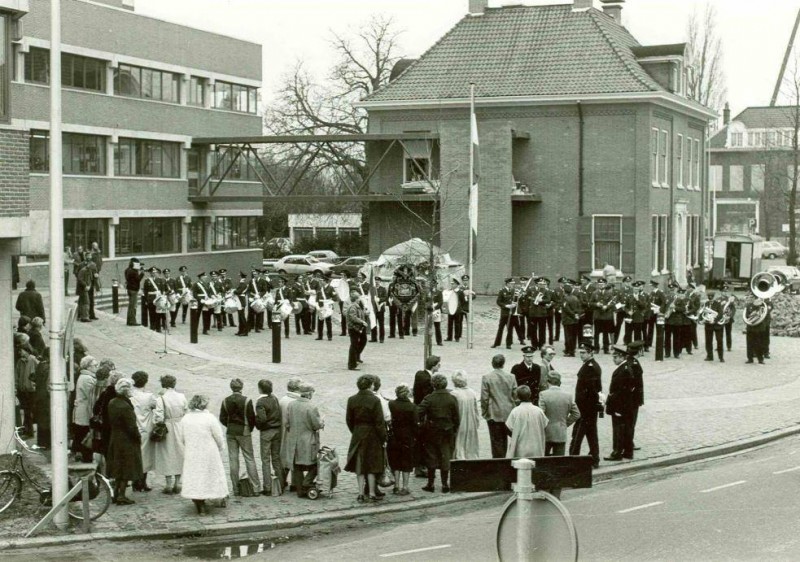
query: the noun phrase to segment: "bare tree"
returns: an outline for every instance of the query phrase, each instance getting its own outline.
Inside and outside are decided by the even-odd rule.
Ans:
[[[361,100],[387,83],[393,66],[400,59],[398,40],[400,34],[391,19],[383,16],[374,16],[356,31],[345,34],[333,33],[330,45],[339,58],[324,82],[316,80],[301,61],[287,74],[278,90],[277,101],[265,112],[265,127],[270,133],[278,135],[318,134],[359,134],[367,131],[367,113],[353,106],[353,102]],[[362,178],[367,174],[362,144],[331,144],[321,145],[314,165],[323,169],[323,173],[334,179],[343,180],[341,166],[345,164],[351,174]],[[299,146],[288,146],[288,158],[296,157]],[[283,151],[287,150],[286,145],[280,145]]]
[[[689,63],[693,71],[688,73],[687,86],[687,93],[689,97],[708,107],[718,110],[722,107],[727,91],[722,62],[723,58],[723,48],[717,27],[717,18],[716,9],[706,1],[702,6],[697,6],[690,17],[687,26],[687,42],[689,46]]]

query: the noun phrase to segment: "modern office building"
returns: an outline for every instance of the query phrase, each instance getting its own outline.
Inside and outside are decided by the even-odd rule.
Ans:
[[[641,46],[622,24],[622,0],[604,0],[599,10],[591,0],[577,0],[566,4],[488,8],[486,0],[470,0],[469,13],[415,62],[404,61],[391,82],[359,103],[369,114],[370,134],[418,133],[431,139],[406,143],[405,149],[385,154],[379,148],[367,151],[367,159],[381,164],[369,183],[371,193],[396,196],[369,203],[370,255],[413,236],[431,238],[459,261],[466,262],[468,243],[468,205],[470,134],[470,84],[474,82],[479,144],[479,186],[477,256],[474,283],[479,292],[497,291],[506,276],[536,273],[555,279],[561,275],[574,276],[602,268],[607,263],[638,278],[675,279],[685,283],[689,270],[698,273],[702,263],[705,205],[705,140],[707,123],[716,113],[686,97],[686,45]],[[433,229],[428,222],[434,203],[440,208]],[[433,179],[433,189],[422,176]]]
[[[193,138],[261,134],[262,124],[258,111],[262,69],[262,47],[258,44],[138,14],[132,0],[62,0],[63,184],[65,244],[74,248],[98,242],[104,253],[103,282],[120,279],[130,257],[135,256],[146,263],[174,268],[183,263],[193,271],[223,267],[237,272],[261,261],[255,220],[262,215],[261,202],[190,202],[189,196],[231,161],[224,148],[211,145],[193,146]],[[7,41],[10,106],[9,135],[22,142],[13,148],[14,165],[24,170],[25,183],[30,185],[30,230],[22,243],[20,276],[45,282],[49,249],[49,176],[48,172],[50,1],[36,0]],[[252,176],[243,158],[236,161],[219,191],[242,189]],[[0,174],[4,183],[15,170],[4,166]]]

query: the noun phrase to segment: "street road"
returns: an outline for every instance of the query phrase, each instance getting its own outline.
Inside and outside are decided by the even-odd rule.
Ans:
[[[751,451],[714,460],[643,473],[598,484],[587,490],[564,491],[562,497],[574,521],[580,537],[580,560],[646,561],[651,560],[711,561],[748,560],[798,560],[800,544],[796,521],[800,520],[800,437],[791,437]],[[0,560],[65,560],[186,559],[189,552],[203,559],[238,558],[249,553],[248,560],[330,560],[365,561],[388,560],[424,562],[495,560],[494,537],[503,499],[499,497],[472,503],[460,503],[433,510],[361,518],[342,523],[278,532],[266,537],[255,536],[211,545],[198,551],[197,547],[210,539],[195,539],[138,543],[96,543],[84,546],[0,554]],[[288,539],[299,531],[302,537]]]
[[[800,438],[790,438],[748,453],[682,467],[658,471],[600,484],[589,490],[565,491],[562,496],[578,530],[581,560],[641,561],[646,560],[798,560],[800,556],[800,536],[796,530],[800,514]],[[280,551],[282,560],[398,560],[428,561],[495,560],[494,539],[500,508],[494,506],[470,513],[444,516],[418,523],[372,525],[367,528],[280,546],[272,553],[256,554],[251,560],[268,560]]]

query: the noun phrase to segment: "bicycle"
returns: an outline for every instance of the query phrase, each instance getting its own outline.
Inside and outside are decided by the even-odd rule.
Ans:
[[[26,469],[24,453],[35,454],[42,454],[30,448],[20,435],[21,426],[15,429],[14,438],[16,442],[15,450],[11,452],[12,458],[11,467],[7,470],[0,471],[0,514],[9,509],[19,498],[22,490],[23,482],[27,482],[39,495],[40,504],[45,507],[52,507],[52,490],[40,482]],[[89,508],[91,521],[95,521],[105,513],[111,503],[113,496],[111,484],[105,477],[96,472],[94,480],[90,484],[90,495]],[[82,492],[79,492],[69,503],[67,507],[69,517],[79,521],[83,521],[82,502]],[[69,476],[69,489],[78,483],[79,479]]]

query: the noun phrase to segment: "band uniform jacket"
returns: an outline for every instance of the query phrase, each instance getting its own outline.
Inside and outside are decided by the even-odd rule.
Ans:
[[[598,363],[593,358],[584,362],[578,371],[575,392],[575,401],[578,406],[582,417],[587,418],[596,414],[599,401],[599,394],[602,390],[602,386],[601,377],[602,371]]]
[[[234,292],[237,296],[242,307],[246,307],[247,303],[247,297],[249,289],[249,282],[245,279],[240,279],[240,280],[237,286],[234,290]]]
[[[346,319],[348,329],[359,331],[365,330],[368,327],[366,317],[365,311],[360,302],[354,302],[347,308]]]
[[[535,405],[540,391],[539,386],[541,375],[541,369],[536,363],[532,363],[529,368],[523,361],[511,367],[511,373],[515,378],[517,387],[525,385],[531,389],[532,395],[532,401]]]
[[[375,299],[376,303],[376,312],[383,310],[388,301],[388,297],[389,293],[386,287],[378,286],[375,291],[376,291]]]
[[[565,325],[573,325],[578,323],[580,317],[583,313],[583,308],[581,303],[577,296],[573,294],[566,295],[564,302],[562,314],[562,323]]]
[[[769,318],[769,307],[767,317],[763,321],[758,324],[754,325],[746,325],[746,331],[749,333],[762,333],[768,330],[769,324],[768,320]],[[747,304],[745,311],[745,316],[749,317],[755,313],[761,306],[756,306],[751,302]]]
[[[615,308],[614,303],[615,301],[613,292],[608,285],[606,288],[600,291],[596,291],[594,295],[593,305],[594,311],[594,320],[605,321],[609,321],[614,319]]]
[[[645,319],[646,312],[649,308],[649,304],[647,297],[643,291],[637,291],[639,292],[634,292],[629,295],[626,305],[627,314],[631,317],[633,323],[642,323]]]
[[[166,294],[180,293],[177,288],[177,279],[173,278],[164,279],[166,287]]]
[[[198,302],[201,310],[203,306],[203,301],[211,295],[208,289],[204,283],[200,281],[196,281],[192,287],[192,292],[194,300]]]
[[[322,301],[326,300],[330,300],[335,301],[337,298],[337,294],[335,290],[329,285],[325,285],[321,284],[316,287],[316,296],[318,305],[321,305]]]
[[[717,313],[717,315],[712,325],[715,330],[722,330],[725,326],[721,323],[723,315],[723,308],[728,299],[720,296],[706,304],[710,309]]]
[[[639,406],[636,391],[635,377],[628,363],[624,362],[617,367],[612,375],[606,402],[606,413],[609,415],[617,415],[630,418],[635,408]]]
[[[539,399],[539,406],[543,411],[548,419],[548,424],[545,429],[545,434],[546,442],[561,443],[566,443],[567,439],[567,428],[580,418],[580,412],[573,398],[569,393],[557,386],[552,386],[540,394]]]
[[[146,277],[142,282],[142,292],[145,297],[148,304],[153,304],[157,295],[160,290],[157,284],[155,279],[151,277]]]
[[[528,289],[525,296],[527,303],[527,316],[531,318],[537,318],[546,317],[548,312],[548,308],[551,302],[550,297],[547,290],[537,287],[533,287]],[[534,304],[538,297],[540,300],[539,304]]]
[[[512,311],[506,306],[510,304],[514,301],[514,289],[503,287],[499,292],[496,300],[496,304],[500,307],[500,312],[501,318],[507,318]]]
[[[443,307],[444,302],[443,299],[443,292],[439,289],[434,289],[432,297],[432,310],[434,311],[438,310],[444,314]],[[441,322],[441,316],[439,320]]]
[[[474,294],[468,297],[465,290],[459,286],[452,290],[458,295],[458,305],[457,314],[468,314],[470,309],[471,302],[469,301],[474,300],[475,296]]]
[[[667,303],[668,305],[666,296],[663,291],[659,288],[654,288],[651,292],[649,297],[650,303],[658,306],[661,314],[666,313]]]
[[[433,391],[430,372],[426,370],[420,370],[415,375],[413,390],[413,398],[414,404],[420,405],[423,399]]]
[[[192,283],[191,278],[187,275],[178,275],[176,283],[176,288],[179,293],[182,294],[186,291],[191,291]]]
[[[673,311],[666,320],[667,324],[679,326],[682,325],[688,325],[690,322],[686,316],[688,300],[683,296],[679,294],[674,297]]]

